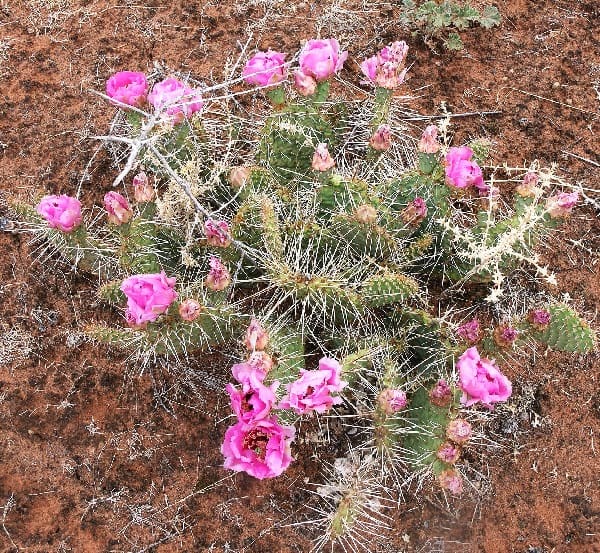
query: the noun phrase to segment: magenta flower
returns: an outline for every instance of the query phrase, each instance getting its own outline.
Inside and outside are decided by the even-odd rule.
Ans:
[[[578,192],[567,193],[565,192],[561,192],[556,195],[548,198],[546,204],[546,209],[552,218],[557,218],[566,217],[570,214],[573,207],[577,204],[579,197]]]
[[[145,74],[140,72],[123,71],[115,74],[108,79],[106,83],[106,95],[116,101],[126,105],[138,107],[145,102],[147,93],[148,85]]]
[[[168,78],[155,84],[151,92],[148,97],[148,100],[157,111],[164,111],[165,119],[172,124],[179,124],[186,118],[190,117],[195,113],[200,111],[203,106],[203,101],[200,89],[192,89],[176,78]]]
[[[232,409],[240,421],[247,423],[257,420],[266,418],[269,414],[276,401],[275,392],[280,382],[275,382],[268,387],[263,384],[260,376],[260,371],[249,371],[246,378],[242,384],[241,389],[237,389],[233,384],[227,384],[226,390],[230,397]]]
[[[329,170],[335,166],[335,162],[328,150],[328,145],[325,143],[320,143],[315,150],[312,161],[312,168],[317,171],[323,172]]]
[[[208,288],[214,291],[222,291],[230,285],[231,281],[231,275],[226,267],[219,258],[215,256],[211,256],[209,260],[209,272],[205,280],[205,283]]]
[[[285,65],[285,53],[276,52],[269,49],[267,52],[259,52],[249,59],[242,72],[244,80],[249,84],[259,86],[273,85],[282,81],[287,77],[287,71]]]
[[[406,394],[403,390],[387,388],[382,390],[378,397],[378,403],[381,409],[388,415],[392,415],[401,411],[406,408],[408,402]]]
[[[245,335],[244,343],[247,349],[251,351],[260,350],[264,350],[268,344],[269,340],[269,335],[256,318],[252,318]]]
[[[299,55],[299,63],[301,72],[305,75],[311,77],[317,81],[323,81],[328,79],[341,70],[348,55],[347,51],[341,52],[339,42],[335,39],[329,39],[325,40],[308,40]]]
[[[301,95],[306,97],[315,94],[317,87],[317,82],[314,78],[309,75],[304,74],[302,71],[299,70],[294,73],[294,84],[298,93]]]
[[[369,143],[372,148],[377,151],[384,151],[388,150],[391,146],[391,130],[389,125],[385,124],[380,125],[371,137]]]
[[[452,389],[444,379],[440,379],[432,389],[430,390],[429,395],[430,402],[434,405],[440,407],[446,407],[450,404],[452,397]]]
[[[528,316],[528,320],[536,329],[541,330],[545,329],[549,325],[551,318],[550,312],[544,309],[535,309],[530,312]]]
[[[167,277],[163,271],[157,274],[142,274],[129,277],[122,282],[120,289],[127,297],[127,306],[126,317],[129,323],[140,326],[147,322],[155,321],[159,315],[165,312],[176,298],[177,294],[174,290],[176,279]]]
[[[417,197],[401,212],[400,217],[405,224],[415,227],[419,225],[425,218],[428,211],[427,206],[423,198]]]
[[[295,431],[294,427],[279,425],[276,417],[272,416],[265,419],[255,420],[249,423],[241,421],[227,429],[220,452],[225,456],[224,468],[236,471],[243,471],[258,479],[270,478],[278,476],[286,470],[292,460],[291,451],[291,443],[294,439]]]
[[[204,229],[207,240],[207,245],[215,247],[220,247],[224,248],[229,246],[232,242],[230,234],[230,229],[229,225],[226,221],[207,219],[204,224]]]
[[[518,330],[513,327],[509,325],[500,325],[494,330],[493,337],[496,344],[501,347],[507,347],[511,346],[516,340],[519,334]]]
[[[255,378],[262,382],[267,374],[261,367],[256,364],[249,361],[244,362],[232,365],[232,373],[235,380],[242,385],[250,381],[251,374]]]
[[[127,199],[117,192],[112,191],[105,194],[104,199],[104,207],[108,215],[108,220],[110,223],[118,226],[127,223],[133,215],[133,212]]]
[[[486,187],[483,178],[481,169],[476,162],[472,160],[473,152],[471,148],[467,147],[454,147],[449,149],[446,155],[445,162],[446,167],[445,170],[447,184],[460,189],[469,187],[473,185],[479,189],[485,189]]]
[[[65,195],[49,195],[43,197],[36,208],[37,213],[41,215],[47,221],[49,226],[67,233],[71,232],[80,225],[82,221],[81,204],[78,199]]]
[[[340,380],[341,366],[335,359],[323,358],[319,362],[319,369],[311,371],[301,369],[299,379],[292,383],[287,385],[287,394],[279,404],[279,409],[292,409],[299,414],[305,414],[314,412],[323,413],[333,406],[342,402],[340,397],[332,397],[332,393],[340,392],[348,383]]]
[[[491,410],[494,403],[505,401],[509,398],[512,392],[512,386],[507,377],[500,372],[493,361],[481,358],[476,347],[471,347],[462,354],[456,365],[459,372],[459,386],[463,392],[460,402],[468,407],[480,402]]]
[[[481,340],[482,336],[482,331],[478,319],[475,318],[462,324],[457,328],[456,333],[462,339],[469,343],[476,343]]]
[[[455,495],[459,495],[462,493],[463,489],[462,477],[460,475],[456,470],[452,469],[448,469],[441,472],[438,477],[438,481],[440,485],[443,489],[448,490],[451,494]]]
[[[450,442],[445,442],[441,444],[436,453],[436,456],[442,461],[449,464],[455,464],[458,460],[460,456],[460,448],[452,443]]]
[[[199,302],[193,299],[186,299],[180,303],[178,309],[180,317],[185,321],[191,322],[198,318],[201,312],[202,308]]]
[[[422,153],[431,154],[437,153],[440,149],[440,145],[437,139],[438,131],[438,127],[435,125],[430,125],[425,128],[418,144],[418,151]]]
[[[150,183],[148,177],[145,172],[142,171],[134,177],[132,182],[133,188],[134,197],[137,203],[145,203],[153,201],[155,194],[153,186]]]
[[[534,172],[529,172],[524,175],[522,183],[516,187],[516,192],[523,197],[535,197],[538,191],[537,185],[539,181],[539,176]]]
[[[457,418],[448,423],[446,430],[446,434],[447,438],[458,444],[463,444],[467,442],[471,438],[472,434],[472,428],[471,424],[467,421],[463,419]]]
[[[369,81],[383,88],[394,89],[398,87],[404,82],[407,71],[405,67],[405,61],[408,50],[408,45],[403,41],[397,41],[385,47],[376,55],[363,61],[360,68]]]

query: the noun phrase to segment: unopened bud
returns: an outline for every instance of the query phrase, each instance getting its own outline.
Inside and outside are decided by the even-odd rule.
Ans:
[[[335,166],[335,162],[328,150],[328,147],[326,143],[320,143],[317,147],[314,153],[312,161],[312,168],[317,171],[327,171]]]
[[[253,318],[250,323],[247,329],[244,341],[246,348],[251,351],[260,350],[264,350],[269,342],[269,336],[258,320]]]
[[[229,173],[229,180],[231,185],[235,190],[239,189],[246,184],[247,180],[251,173],[251,169],[248,167],[239,166],[241,167],[233,167]]]
[[[191,322],[195,320],[200,314],[202,308],[199,302],[193,299],[186,299],[180,303],[179,308],[179,312],[180,316],[184,321]]]

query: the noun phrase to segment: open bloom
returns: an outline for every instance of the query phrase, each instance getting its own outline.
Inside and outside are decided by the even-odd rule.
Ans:
[[[411,201],[407,206],[400,214],[402,221],[408,225],[416,228],[425,218],[428,211],[427,206],[423,198],[418,197]]]
[[[379,151],[384,151],[388,150],[391,146],[391,131],[390,126],[386,124],[381,124],[376,130],[370,139],[369,144],[374,150]]]
[[[471,347],[462,354],[457,363],[459,374],[459,386],[463,392],[461,403],[470,406],[480,402],[491,410],[494,403],[505,401],[509,398],[512,392],[512,385],[506,376],[501,373],[493,361],[481,358],[476,347]]]
[[[315,94],[317,87],[317,82],[312,76],[304,74],[300,69],[294,73],[294,84],[296,89],[299,94],[306,97]]]
[[[475,318],[462,324],[457,328],[456,333],[462,339],[469,343],[476,343],[480,341],[483,335],[483,333],[478,319]]]
[[[269,49],[267,52],[259,52],[249,59],[242,72],[243,79],[249,84],[259,86],[265,86],[275,84],[283,81],[286,77],[287,73],[285,65],[285,53],[276,52]]]
[[[469,187],[473,185],[479,189],[487,189],[484,182],[481,169],[476,162],[472,160],[473,150],[468,147],[453,147],[448,150],[445,159],[445,166],[446,181],[449,185],[460,189]]]
[[[251,351],[260,350],[264,350],[269,342],[269,335],[257,319],[253,318],[250,323],[246,331],[244,342],[247,349]]]
[[[264,385],[259,371],[249,371],[241,385],[240,389],[236,388],[233,384],[227,384],[226,390],[230,397],[232,409],[240,421],[248,423],[255,420],[266,418],[269,414],[276,401],[275,392],[280,382],[275,382],[269,386]]]
[[[181,302],[178,309],[180,317],[185,321],[191,322],[197,319],[201,312],[202,308],[199,302],[195,300],[190,298],[185,300]]]
[[[148,100],[156,110],[164,111],[165,119],[171,123],[176,124],[180,123],[202,109],[203,103],[202,95],[200,90],[191,88],[179,80],[171,77],[155,84],[151,92],[148,96]]]
[[[177,294],[174,289],[176,278],[169,278],[163,272],[155,274],[142,274],[129,277],[123,281],[120,288],[127,298],[127,306],[126,317],[129,322],[138,326],[156,320],[160,314],[165,312],[176,298]]]
[[[394,89],[401,85],[405,79],[407,71],[405,67],[405,61],[408,50],[408,45],[403,41],[397,41],[385,47],[376,55],[369,58],[362,62],[361,67],[363,74],[367,77],[369,81],[383,88]]]
[[[113,191],[107,192],[104,197],[104,206],[108,216],[108,220],[111,224],[120,225],[129,222],[133,215],[133,212],[127,199],[119,193]]]
[[[42,198],[36,208],[37,213],[44,217],[50,227],[58,229],[66,233],[70,233],[82,223],[81,202],[76,198],[65,195],[49,195]]]
[[[267,373],[261,367],[247,360],[246,362],[239,363],[232,365],[232,373],[234,378],[238,383],[243,384],[249,381],[251,374],[261,382],[263,381]]]
[[[204,224],[204,229],[207,240],[207,244],[214,247],[227,247],[232,243],[229,224],[225,221],[207,219]]]
[[[325,143],[320,143],[317,147],[314,153],[312,161],[312,168],[317,171],[327,171],[335,166],[335,162],[328,150],[328,145]]]
[[[406,394],[403,390],[399,389],[386,388],[380,392],[377,400],[380,407],[387,415],[392,415],[404,409],[407,405],[407,398]]]
[[[123,71],[115,74],[108,79],[106,83],[106,95],[116,101],[126,105],[139,107],[146,99],[148,84],[145,74],[140,72]]]
[[[432,404],[439,407],[446,407],[450,404],[452,397],[452,389],[444,379],[440,379],[433,388],[429,391],[429,398]]]
[[[438,127],[435,125],[428,125],[425,129],[422,135],[418,144],[418,151],[422,153],[433,154],[438,152],[440,148],[440,144],[437,140],[438,131]]]
[[[322,358],[319,363],[319,369],[311,371],[302,369],[300,378],[287,386],[287,394],[279,404],[279,409],[292,409],[299,414],[303,414],[315,412],[322,413],[329,410],[331,406],[342,402],[342,398],[330,394],[340,392],[348,383],[340,380],[341,366],[335,359],[327,358]]]
[[[339,42],[335,39],[327,39],[325,40],[308,40],[299,55],[299,61],[300,69],[303,74],[311,77],[318,81],[324,81],[340,71],[348,55],[347,51],[341,52]]]
[[[472,428],[471,424],[467,421],[463,419],[458,418],[449,422],[446,429],[446,434],[447,438],[454,442],[458,444],[464,444],[471,438],[472,434]]]
[[[134,176],[132,181],[134,197],[137,203],[145,203],[153,201],[155,194],[153,186],[150,183],[148,177],[145,172],[141,171],[141,172]]]
[[[208,288],[214,291],[221,291],[228,287],[231,282],[231,275],[226,267],[219,258],[215,256],[211,256],[209,260],[209,272],[205,280],[205,283]]]
[[[443,489],[448,490],[451,494],[455,495],[459,495],[462,493],[463,489],[462,477],[460,475],[456,470],[452,469],[448,469],[441,472],[438,477],[438,481],[440,485]]]
[[[561,192],[556,195],[548,198],[546,204],[546,208],[552,219],[553,218],[566,217],[570,214],[572,209],[576,204],[578,202],[579,196],[578,192],[567,193],[565,192]]]
[[[224,467],[236,471],[243,471],[254,477],[261,479],[275,477],[284,472],[292,461],[291,446],[295,433],[294,427],[280,425],[275,416],[263,419],[255,420],[249,423],[241,421],[227,429],[222,446],[221,451],[225,458]]]

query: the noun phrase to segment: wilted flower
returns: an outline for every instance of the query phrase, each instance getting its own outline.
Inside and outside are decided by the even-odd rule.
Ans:
[[[441,146],[437,140],[438,131],[438,127],[435,125],[430,125],[425,128],[418,144],[418,151],[422,153],[433,154],[439,151]]]
[[[440,407],[446,407],[450,404],[452,397],[452,389],[444,379],[440,379],[432,389],[430,390],[429,395],[430,402],[434,405]]]
[[[67,233],[71,232],[82,223],[81,202],[76,198],[65,195],[49,195],[42,198],[36,208],[37,213],[44,217],[51,228],[55,228]]]
[[[468,406],[481,402],[485,406],[492,410],[494,403],[508,400],[512,392],[512,386],[507,377],[500,372],[493,361],[481,358],[476,347],[471,347],[462,354],[456,365],[459,372],[459,386],[463,392],[461,403]]]
[[[511,346],[515,342],[518,337],[519,333],[517,329],[508,325],[499,325],[494,331],[493,335],[494,341],[498,346],[503,347],[507,347]]]
[[[377,210],[372,206],[368,204],[364,204],[358,207],[357,207],[354,213],[354,218],[359,222],[365,224],[374,224],[377,220]]]
[[[572,209],[576,204],[578,202],[579,196],[578,192],[567,193],[565,192],[561,192],[556,195],[548,198],[546,204],[546,209],[552,218],[566,217],[570,214]]]
[[[275,392],[280,382],[275,382],[267,387],[262,382],[263,378],[258,371],[252,371],[247,373],[247,377],[241,384],[241,389],[237,389],[233,384],[227,384],[226,390],[230,397],[232,409],[240,421],[248,423],[257,420],[266,418],[269,414],[276,401]]]
[[[108,220],[111,224],[120,225],[129,222],[129,221],[133,215],[133,211],[132,211],[128,201],[125,197],[118,193],[113,191],[107,192],[104,197],[104,206],[108,216]]]
[[[247,349],[251,351],[260,350],[264,350],[268,344],[269,340],[269,335],[256,318],[252,318],[245,335],[244,343]]]
[[[400,214],[402,221],[409,226],[417,227],[423,221],[427,214],[427,206],[423,198],[418,197],[408,204],[408,205]]]
[[[194,321],[200,315],[202,308],[201,304],[197,301],[193,299],[186,299],[180,303],[179,308],[178,308],[180,317],[185,321],[190,322]]]
[[[231,281],[231,275],[226,267],[219,258],[215,256],[211,256],[209,260],[209,265],[210,269],[205,281],[206,286],[213,291],[222,291],[230,285]]]
[[[299,63],[300,69],[304,75],[308,75],[318,81],[323,81],[329,78],[341,70],[348,55],[347,51],[341,52],[339,42],[335,39],[328,39],[324,40],[308,40],[299,55]]]
[[[296,89],[299,94],[306,97],[311,96],[316,93],[317,87],[317,82],[312,76],[304,74],[300,69],[294,73],[294,84]]]
[[[525,197],[535,197],[540,189],[536,188],[539,181],[539,177],[536,173],[532,172],[525,173],[525,175],[521,184],[516,187],[516,191],[520,196]]]
[[[265,52],[259,52],[249,59],[242,72],[244,80],[249,84],[259,86],[273,85],[282,81],[287,77],[287,71],[285,65],[285,60],[286,54],[269,50]]]
[[[481,169],[476,162],[471,159],[473,155],[473,150],[468,147],[453,147],[448,150],[445,159],[445,171],[447,184],[460,189],[469,187],[473,185],[478,188],[485,188]]]
[[[120,288],[127,298],[127,306],[126,317],[129,322],[138,326],[148,322],[155,321],[159,315],[165,312],[176,298],[177,294],[174,290],[176,279],[167,277],[163,271],[156,274],[142,274],[129,277],[123,281]]]
[[[251,173],[251,169],[248,167],[239,166],[241,167],[233,167],[229,173],[229,181],[234,189],[239,189],[246,184],[247,180]]]
[[[247,365],[248,364],[264,375],[265,375],[273,368],[274,362],[271,356],[264,351],[254,350],[250,355],[247,361]]]
[[[178,79],[172,77],[155,84],[151,92],[148,97],[148,100],[156,110],[164,111],[166,115],[166,120],[173,124],[178,124],[202,109],[203,103],[201,92],[199,89],[192,89]]]
[[[460,475],[456,470],[452,469],[448,469],[441,472],[438,477],[438,481],[440,485],[443,489],[448,490],[451,494],[455,495],[459,495],[462,493],[463,489],[462,477]]]
[[[467,421],[463,419],[457,418],[448,423],[446,430],[446,434],[447,438],[458,444],[463,444],[467,442],[471,438],[472,434],[472,428],[471,424]]]
[[[462,324],[456,329],[456,334],[464,340],[472,344],[476,343],[480,341],[483,335],[478,319],[475,318]]]
[[[232,242],[230,232],[229,224],[225,221],[207,219],[204,224],[204,229],[208,245],[214,247],[220,247],[224,248],[229,246]]]
[[[377,400],[380,408],[388,415],[392,415],[404,409],[408,405],[406,393],[400,389],[385,388],[380,393]]]
[[[155,194],[153,186],[150,183],[148,177],[145,172],[142,171],[134,177],[132,182],[133,188],[134,197],[137,203],[145,203],[153,201]]]
[[[436,453],[437,457],[444,462],[450,464],[455,464],[458,460],[460,456],[460,448],[450,442],[445,442],[441,444]]]
[[[247,423],[241,421],[227,429],[221,451],[225,458],[224,467],[236,471],[243,471],[259,479],[269,478],[278,476],[288,467],[292,460],[291,453],[291,446],[295,433],[294,427],[280,425],[275,416],[264,419],[257,420]]]
[[[313,412],[324,413],[332,406],[342,402],[342,398],[330,395],[340,391],[348,384],[340,380],[341,366],[335,359],[323,358],[319,361],[319,369],[311,371],[300,369],[301,377],[293,383],[287,385],[287,394],[279,404],[279,409],[292,409],[299,414],[304,414]]]
[[[407,71],[405,67],[405,61],[408,50],[408,45],[403,41],[397,41],[382,49],[378,54],[367,59],[361,63],[361,69],[364,75],[373,83],[383,88],[394,89],[401,85],[405,79]]]
[[[380,151],[384,151],[388,150],[391,146],[391,131],[390,126],[386,124],[381,124],[377,129],[371,137],[369,143],[371,147],[375,150]]]
[[[326,171],[330,169],[335,166],[335,162],[328,150],[328,147],[326,143],[320,143],[317,147],[314,153],[312,161],[312,168],[317,171]]]
[[[123,104],[138,107],[145,102],[146,98],[148,85],[145,74],[140,72],[122,71],[115,74],[108,79],[106,83],[106,94],[112,99]]]
[[[528,320],[532,326],[539,330],[544,330],[549,325],[551,318],[550,312],[544,309],[535,309],[530,312],[528,316]]]

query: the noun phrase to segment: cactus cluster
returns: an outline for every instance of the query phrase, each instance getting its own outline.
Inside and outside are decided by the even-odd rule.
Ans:
[[[253,456],[263,462],[275,434],[272,428],[289,429],[309,408],[299,409],[292,399],[294,383],[315,374],[313,360],[320,356],[337,359],[340,380],[326,410],[346,409],[345,421],[361,429],[352,448],[359,468],[325,496],[334,509],[327,517],[327,540],[345,542],[365,512],[374,511],[373,490],[379,487],[398,493],[410,477],[431,478],[452,495],[461,493],[460,454],[472,434],[463,406],[479,402],[488,406],[510,395],[510,384],[493,363],[458,344],[448,318],[432,309],[431,295],[485,283],[491,286],[491,302],[503,292],[503,276],[527,261],[548,277],[533,252],[537,240],[566,218],[576,199],[570,194],[549,195],[555,181],[551,172],[528,173],[515,192],[512,206],[501,205],[495,183],[483,180],[481,145],[452,148],[439,143],[435,125],[427,128],[410,157],[393,143],[401,123],[393,109],[394,89],[403,84],[406,44],[394,43],[363,63],[363,71],[376,88],[373,96],[361,103],[329,97],[329,83],[347,55],[332,41],[310,41],[305,48],[335,50],[325,58],[336,62],[324,73],[301,54],[294,88],[284,85],[287,68],[271,50],[250,61],[245,81],[270,88],[275,110],[265,117],[257,114],[251,125],[259,130],[252,141],[233,138],[221,148],[212,129],[219,127],[219,136],[240,137],[238,119],[216,125],[201,109],[200,93],[174,78],[155,84],[146,105],[142,99],[114,101],[130,115],[125,134],[111,139],[128,145],[135,155],[129,169],[141,166],[153,174],[154,185],[144,173],[137,174],[127,191],[135,203],[112,191],[104,198],[109,224],[90,212],[73,218],[72,227],[58,227],[55,211],[15,206],[20,218],[79,269],[99,276],[99,299],[122,310],[127,302],[126,321],[120,326],[90,323],[86,333],[99,342],[129,351],[135,361],[149,364],[161,357],[186,357],[211,348],[237,350],[249,371],[261,367],[260,384],[236,376],[243,389],[229,392],[240,400],[237,411],[248,414],[250,395],[262,393],[261,405],[273,406],[267,418],[246,417],[238,423]],[[587,352],[595,347],[594,331],[567,306],[556,303],[542,315],[518,322],[517,331],[553,348],[573,352]],[[492,358],[503,346],[483,334],[471,340]],[[178,82],[180,96],[159,102],[163,82]],[[502,389],[489,391],[479,379],[483,374]],[[288,447],[293,431],[276,434],[283,447]],[[52,210],[60,210],[60,196],[53,196]],[[244,465],[228,459],[235,471]]]

